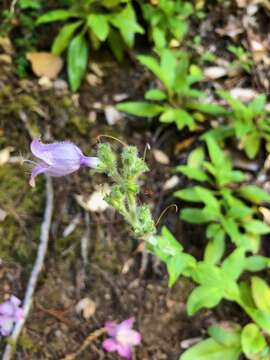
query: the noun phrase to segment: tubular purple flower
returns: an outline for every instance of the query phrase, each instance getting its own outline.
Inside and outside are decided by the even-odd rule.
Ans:
[[[134,321],[134,317],[129,319],[125,320],[119,324],[114,323],[116,322],[108,321],[105,323],[105,327],[110,338],[105,340],[102,345],[104,349],[108,352],[116,352],[122,357],[128,359],[132,359],[132,347],[141,344],[141,337],[140,333],[132,329]]]
[[[40,160],[32,170],[30,181],[30,185],[34,187],[35,185],[35,177],[40,174],[45,173],[51,176],[55,177],[59,177],[67,175],[76,171],[82,167],[90,167],[94,168],[98,166],[100,160],[96,157],[91,157],[85,156],[82,152],[79,147],[72,143],[67,141],[63,142],[57,142],[49,144],[44,144],[38,139],[34,139],[31,144],[31,151],[34,156]]]
[[[9,300],[1,304],[0,305],[0,334],[3,336],[8,336],[11,334],[14,324],[23,318],[23,309],[18,306],[21,304],[21,301],[16,297],[12,295]]]

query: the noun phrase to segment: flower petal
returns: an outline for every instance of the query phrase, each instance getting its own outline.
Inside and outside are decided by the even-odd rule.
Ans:
[[[12,295],[9,300],[15,307],[17,307],[21,304],[21,300],[16,297],[17,296]]]
[[[131,329],[133,326],[135,319],[136,318],[132,317],[128,319],[123,321],[118,325],[118,329],[121,330],[119,329],[123,330],[121,329],[125,330],[124,329],[126,330],[127,329]]]
[[[84,154],[81,158],[80,163],[81,166],[92,167],[90,168],[95,168],[99,165],[100,161],[97,157],[92,157],[84,156]]]
[[[118,345],[116,341],[112,339],[105,339],[107,340],[103,341],[102,345],[103,349],[107,351],[108,352],[113,352],[117,350],[118,349]]]
[[[13,316],[14,312],[14,305],[9,301],[7,301],[1,304],[0,305],[0,316],[4,315],[5,316]]]
[[[132,357],[132,350],[131,346],[127,345],[120,345],[119,343],[117,351],[119,355],[123,357],[124,358],[131,359]]]
[[[11,334],[13,327],[14,323],[12,319],[9,317],[1,317],[0,320],[0,332],[2,335],[3,336],[9,336]]]
[[[117,327],[118,327],[116,323],[112,321],[106,321],[105,323],[105,327],[108,334],[109,335],[113,337],[116,336],[117,332]]]
[[[30,181],[29,182],[30,186],[35,187],[35,177],[40,174],[46,172],[48,172],[48,166],[45,164],[40,164],[36,166],[32,169]]]

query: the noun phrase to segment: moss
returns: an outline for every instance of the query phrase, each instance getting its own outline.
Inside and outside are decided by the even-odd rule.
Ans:
[[[7,260],[14,259],[18,260],[22,264],[31,264],[35,253],[37,240],[39,237],[39,230],[42,214],[40,213],[44,200],[42,185],[32,190],[28,184],[28,177],[25,173],[23,167],[17,167],[9,165],[0,167],[0,194],[1,202],[8,215],[5,221],[0,224],[0,257]]]

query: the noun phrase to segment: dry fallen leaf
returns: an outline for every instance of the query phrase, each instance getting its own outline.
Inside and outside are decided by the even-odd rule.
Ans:
[[[101,84],[102,83],[102,79],[96,75],[92,73],[88,73],[86,76],[86,79],[89,85],[93,86],[97,86]]]
[[[31,62],[33,73],[39,77],[40,77],[44,76],[50,79],[53,79],[57,77],[63,66],[63,61],[61,57],[45,52],[31,52],[26,54],[26,58]]]
[[[88,320],[95,314],[96,308],[96,303],[92,300],[90,298],[86,297],[86,298],[81,299],[76,305],[75,309],[78,314],[82,313],[83,317],[87,320]]]
[[[153,154],[153,155],[156,161],[160,163],[160,164],[167,165],[170,163],[169,157],[162,151],[158,149],[154,149],[152,150]]]

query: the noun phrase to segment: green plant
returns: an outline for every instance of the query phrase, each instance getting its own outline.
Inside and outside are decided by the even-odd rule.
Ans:
[[[236,59],[231,62],[230,67],[233,70],[237,70],[239,69],[244,71],[250,74],[251,72],[252,67],[253,63],[252,58],[252,54],[244,49],[244,48],[240,46],[236,47],[231,45],[232,46],[228,46],[228,50],[234,55],[235,55]]]
[[[143,1],[141,1],[141,6],[143,11],[143,15],[145,19],[149,24],[150,28],[150,36],[153,40],[157,48],[161,48],[166,46],[173,39],[177,40],[179,43],[182,41],[188,30],[188,25],[187,21],[188,17],[192,14],[194,10],[193,6],[190,2],[181,0],[171,1],[173,0],[159,0],[159,1],[150,3],[146,3]]]
[[[142,55],[138,56],[139,62],[148,68],[158,78],[157,86],[147,91],[144,96],[147,101],[129,102],[124,102],[117,105],[118,109],[133,115],[145,117],[150,117],[159,116],[159,120],[164,123],[175,123],[178,129],[181,130],[186,126],[193,131],[196,127],[195,118],[202,119],[201,113],[216,115],[226,113],[225,109],[217,105],[199,101],[204,93],[194,88],[193,85],[202,80],[203,76],[201,70],[197,66],[190,63],[187,53],[182,51],[177,51],[166,48],[164,48],[159,51],[158,59],[154,56]]]
[[[72,1],[71,5],[67,8],[59,9],[48,12],[39,17],[37,21],[37,25],[58,21],[69,21],[60,30],[52,45],[52,53],[59,55],[68,47],[67,61],[69,82],[73,91],[76,91],[79,87],[87,68],[89,52],[88,42],[90,41],[94,49],[98,49],[103,42],[107,41],[114,54],[118,59],[122,59],[124,48],[134,46],[135,34],[144,32],[143,28],[138,24],[131,0],[82,0],[80,1]]]
[[[243,103],[239,100],[232,97],[228,92],[220,91],[219,94],[231,106],[231,111],[229,115],[230,123],[229,125],[232,130],[231,135],[235,135],[239,142],[239,148],[244,150],[249,159],[254,159],[260,148],[262,141],[264,141],[268,152],[270,149],[270,114],[266,107],[266,95],[259,95],[247,105]]]
[[[270,202],[270,195],[256,186],[252,185],[236,185],[247,179],[243,172],[233,169],[232,163],[230,159],[222,150],[216,141],[212,136],[208,135],[205,139],[209,161],[207,161],[205,147],[199,147],[192,151],[188,158],[187,165],[182,165],[177,167],[177,171],[185,174],[188,178],[202,183],[202,185],[198,185],[175,192],[175,196],[183,200],[190,202],[197,203],[204,206],[199,208],[186,208],[181,211],[181,218],[188,222],[198,224],[207,224],[206,235],[209,241],[206,247],[204,255],[204,261],[211,263],[216,263],[223,257],[225,250],[225,240],[226,236],[238,247],[242,247],[254,253],[259,252],[261,235],[266,234],[270,232],[270,227],[259,219],[259,212],[257,207],[262,201]]]

